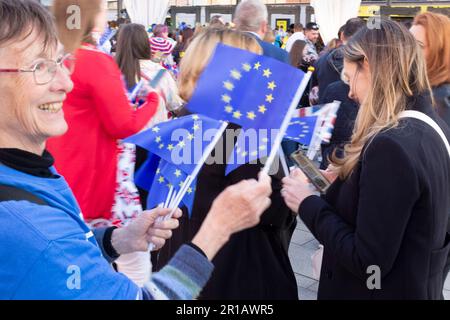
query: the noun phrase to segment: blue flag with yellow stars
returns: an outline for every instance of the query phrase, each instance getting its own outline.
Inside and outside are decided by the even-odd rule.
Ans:
[[[271,146],[274,144],[271,142],[275,140],[277,131],[259,130],[257,136],[254,132],[250,131],[245,132],[238,137],[235,145],[234,152],[228,160],[228,165],[226,170],[226,174],[230,173],[241,165],[247,163],[256,163],[256,160],[261,160],[264,164],[264,158],[269,156]],[[310,144],[315,134],[318,134],[317,130],[318,118],[317,116],[313,116],[309,117],[299,117],[293,118],[290,122],[284,138],[286,140],[291,140],[306,145]]]
[[[204,151],[212,141],[224,122],[211,119],[202,115],[189,115],[161,123],[145,131],[126,139],[125,142],[135,144],[150,152],[149,156],[155,155],[176,166],[186,174],[188,175],[192,174],[196,166],[200,161]]]
[[[135,174],[135,184],[149,192],[147,203],[147,208],[152,208],[166,202],[170,189],[178,193],[182,185],[189,175],[193,174],[196,167],[201,161],[205,149],[210,145],[222,126],[224,122],[211,119],[201,115],[191,115],[161,123],[145,131],[128,138],[124,141],[140,146],[149,152],[147,160]],[[188,209],[191,214],[194,199],[196,182],[195,179],[181,201]]]
[[[301,70],[271,58],[255,54],[248,51],[219,44],[216,48],[215,52],[208,65],[200,77],[194,93],[187,106],[191,112],[201,114],[214,119],[228,121],[241,126],[244,132],[249,129],[261,130],[268,130],[271,136],[270,130],[278,130],[286,116],[291,103],[305,75]],[[265,140],[256,142],[257,150],[245,150],[240,148],[241,154],[237,153],[231,156],[235,159],[242,159],[236,164],[230,157],[228,164],[227,173],[252,159],[258,159],[270,152],[274,139],[257,137]],[[236,153],[240,146],[235,148]]]
[[[183,184],[187,180],[188,175],[174,165],[162,159],[161,159],[151,186],[147,200],[147,208],[153,208],[165,202],[169,194],[171,188],[178,194]],[[182,204],[187,208],[189,216],[191,216],[195,193],[195,189],[196,181],[194,181],[185,194],[182,199]],[[173,193],[171,198],[175,198],[175,193]]]
[[[143,189],[144,190],[149,191],[151,187],[160,161],[160,157],[155,155],[149,154],[146,160],[139,169],[135,172],[134,177],[134,181],[135,185]]]
[[[187,106],[191,112],[201,114],[211,118],[231,122],[237,124],[244,128],[279,129],[298,88],[305,74],[300,70],[277,60],[240,49],[220,44],[216,47],[215,52],[208,65],[201,75],[194,93]]]
[[[318,117],[316,116],[312,116],[310,117],[300,117],[292,118],[290,122],[287,130],[285,135],[285,139],[294,141],[304,145],[308,145],[310,144],[316,130],[317,123]]]

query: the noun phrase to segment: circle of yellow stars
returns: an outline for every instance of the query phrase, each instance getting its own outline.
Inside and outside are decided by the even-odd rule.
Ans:
[[[296,137],[288,136],[286,134],[286,138],[295,140],[299,140],[301,138],[305,138],[306,136],[309,132],[309,126],[306,125],[306,122],[302,121],[294,121],[289,123],[290,126],[296,124],[301,125],[303,129],[300,134]]]
[[[170,188],[174,187],[172,183],[169,182],[169,179],[168,179],[161,174],[161,170],[159,167],[156,172],[157,177],[158,176],[157,180],[159,184],[166,184],[166,187],[170,189]],[[179,178],[183,175],[182,174],[181,170],[177,169],[172,173],[177,177],[175,178]],[[196,188],[194,187],[189,187],[186,192],[190,195],[191,194],[194,192],[195,192]],[[181,188],[183,185],[185,181],[180,181],[178,186]]]
[[[252,157],[256,157],[259,155],[259,151],[263,151],[268,150],[268,146],[269,140],[267,137],[262,137],[264,138],[258,138],[259,144],[258,151],[256,150],[250,151],[246,151],[241,148],[238,141],[235,146],[236,152],[236,153],[243,158],[244,158],[250,155]]]
[[[275,99],[273,92],[277,86],[274,80],[270,81],[270,78],[273,72],[268,68],[264,69],[260,62],[257,62],[253,64],[247,63],[243,63],[240,70],[235,68],[230,71],[230,79],[223,82],[223,88],[227,91],[221,96],[221,100],[225,105],[224,109],[226,113],[231,114],[233,118],[238,119],[245,117],[251,120],[255,120],[259,115],[264,115],[267,111],[269,106]],[[257,110],[247,112],[246,114],[242,114],[242,112],[234,107],[233,108],[232,98],[230,94],[235,88],[235,82],[242,80],[243,73],[249,73],[252,69],[257,71],[261,71],[263,77],[267,78],[267,86],[268,94],[265,95],[265,102],[257,107]]]
[[[193,131],[188,133],[188,135],[177,143],[165,144],[162,140],[162,136],[157,135],[154,141],[158,144],[158,149],[162,150],[165,148],[169,151],[173,151],[176,147],[183,148],[187,145],[187,141],[191,141],[193,140],[195,136],[195,132],[199,130],[201,125],[201,123],[200,119],[198,115],[193,115],[192,118],[194,120],[194,124],[192,128]],[[160,132],[160,128],[157,126],[155,126],[151,129],[153,133],[157,134]]]
[[[186,147],[186,140],[193,141],[195,132],[199,130],[201,125],[201,121],[199,115],[193,115],[192,118],[194,120],[194,124],[192,127],[192,131],[186,136],[184,140],[180,140],[177,144],[169,144],[166,146],[162,141],[162,136],[157,135],[155,139],[155,143],[157,143],[160,150],[165,148],[169,151],[174,150],[177,146],[181,148]],[[156,172],[158,184],[163,184],[165,183],[168,188],[174,187],[169,181],[169,180],[162,175],[159,167]],[[173,174],[174,174],[176,178],[180,178],[182,175],[182,171],[177,168]],[[155,126],[151,129],[153,133],[158,134],[161,129],[157,126]],[[191,194],[195,191],[195,187],[189,187],[187,190],[187,194]],[[183,186],[184,180],[179,183],[180,188]]]

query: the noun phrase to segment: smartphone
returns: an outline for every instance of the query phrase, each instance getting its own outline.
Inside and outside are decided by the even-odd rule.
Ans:
[[[302,150],[299,150],[291,154],[291,157],[296,164],[316,188],[320,192],[323,194],[327,191],[331,184],[310,159],[304,154]]]

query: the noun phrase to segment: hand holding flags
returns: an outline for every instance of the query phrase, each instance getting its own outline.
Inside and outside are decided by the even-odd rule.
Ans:
[[[157,163],[156,159],[160,158],[156,175],[149,164],[142,169],[148,170],[149,177],[154,179],[149,194],[149,205],[155,205],[165,197],[164,206],[173,209],[170,215],[166,219],[171,217],[182,200],[188,208],[192,207],[193,199],[193,184],[202,167],[211,153],[227,127],[228,123],[211,119],[198,115],[191,115],[161,123],[148,130],[127,139],[126,142],[135,144],[149,151],[149,163]],[[213,131],[212,138],[209,142],[204,140],[204,132]],[[139,173],[137,177],[142,178],[146,174]],[[135,184],[141,184],[137,180]]]
[[[173,207],[172,201],[176,200],[176,195],[186,182],[188,177],[188,175],[176,166],[166,161],[161,159],[154,178],[153,183],[150,189],[147,203],[147,207],[150,208],[156,207],[162,203],[164,203],[164,208],[169,208]],[[195,190],[195,180],[193,184],[186,189],[186,193],[181,201],[188,208],[188,214],[191,214],[194,200]]]

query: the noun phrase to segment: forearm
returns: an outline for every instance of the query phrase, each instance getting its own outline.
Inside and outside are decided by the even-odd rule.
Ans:
[[[142,298],[146,300],[191,300],[196,298],[208,281],[213,270],[213,266],[203,254],[189,245],[183,245],[177,252],[167,265],[160,272],[153,274],[152,279],[142,289]]]
[[[130,253],[136,251],[132,248],[130,248],[130,241],[126,240],[128,239],[128,236],[125,228],[118,228],[113,231],[113,232],[111,236],[111,244],[113,248],[117,253],[118,255]]]
[[[230,235],[225,232],[222,227],[216,224],[212,223],[210,219],[208,219],[208,215],[206,219],[200,229],[193,239],[192,243],[199,247],[206,255],[210,261],[214,258],[217,253],[225,244],[229,239]]]
[[[366,265],[359,255],[355,243],[355,229],[349,225],[338,215],[331,208],[324,200],[317,196],[310,196],[304,200],[299,209],[299,216],[317,240],[330,251],[335,258],[351,272],[362,279],[366,278]]]

